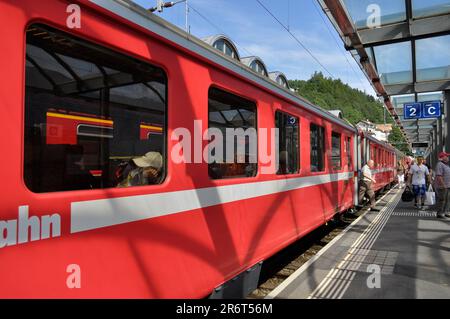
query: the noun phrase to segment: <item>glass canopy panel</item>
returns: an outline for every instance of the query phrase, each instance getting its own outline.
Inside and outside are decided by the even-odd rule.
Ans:
[[[409,94],[407,95],[401,95],[393,96],[391,97],[392,103],[393,104],[395,108],[403,108],[403,105],[406,103],[414,102],[415,97],[414,94]]]
[[[374,60],[373,48],[372,47],[368,47],[370,48],[366,48],[368,49],[366,50],[371,63],[374,65],[375,65]]]
[[[417,78],[417,81],[426,81],[450,79],[450,35],[429,38],[416,41]]]
[[[59,63],[56,60],[51,54],[45,51],[41,48],[30,44],[27,47],[27,58],[31,65],[37,69],[36,66],[41,69],[44,74],[49,77],[57,84],[62,84],[70,82],[74,80],[70,73]]]
[[[413,18],[421,18],[449,13],[450,13],[450,0],[412,0],[413,14]]]
[[[379,74],[384,85],[407,83],[412,83],[412,61],[411,42],[403,42],[401,43],[391,44],[373,47],[378,71]]]
[[[406,15],[405,0],[379,0],[375,1],[371,0],[343,0],[344,3],[357,29],[362,29],[369,28],[368,22],[372,22],[372,17],[379,12],[380,14],[380,21],[381,25],[391,24],[406,21]]]
[[[444,98],[444,94],[441,92],[430,92],[428,93],[422,93],[418,94],[418,102],[439,101],[443,102]]]
[[[59,58],[65,62],[72,70],[79,77],[84,80],[90,78],[95,78],[102,77],[103,75],[99,68],[97,66],[90,62],[83,60],[78,59],[63,55],[57,54],[56,54]]]

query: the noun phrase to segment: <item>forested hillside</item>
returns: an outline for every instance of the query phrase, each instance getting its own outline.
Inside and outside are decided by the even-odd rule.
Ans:
[[[334,80],[330,78],[324,77],[322,73],[315,73],[308,81],[298,80],[289,81],[290,87],[296,90],[298,94],[315,104],[327,110],[341,110],[346,118],[350,123],[355,124],[362,120],[369,120],[374,123],[379,124],[384,123],[383,104],[364,92],[352,88],[340,80]],[[393,131],[389,137],[389,142],[405,153],[409,154],[408,147],[403,143],[405,142],[400,130],[394,126]],[[386,112],[386,123],[394,123],[390,116]]]
[[[350,123],[355,124],[362,120],[369,120],[374,123],[384,123],[383,114],[383,105],[373,97],[359,90],[351,88],[340,80],[335,80],[324,77],[322,73],[315,73],[308,81],[296,80],[288,82],[292,88],[297,90],[298,94],[304,97],[313,103],[327,110],[341,110],[346,118]],[[390,116],[386,115],[386,122],[392,123]]]

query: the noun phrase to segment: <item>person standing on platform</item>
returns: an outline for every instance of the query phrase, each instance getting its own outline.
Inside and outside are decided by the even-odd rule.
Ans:
[[[365,195],[369,196],[370,204],[370,210],[373,211],[380,211],[374,207],[376,204],[375,199],[375,194],[373,189],[373,185],[377,182],[372,176],[371,170],[373,169],[375,164],[373,160],[369,160],[366,165],[363,166],[361,170],[361,178],[359,182],[359,199],[358,203],[361,204]],[[362,207],[360,204],[359,206],[361,209]]]
[[[427,184],[426,182],[426,188],[428,191],[429,185],[432,185],[432,177],[433,175],[431,166],[428,164],[427,163],[426,159],[423,159],[423,165],[424,165],[428,168],[429,172],[429,174],[430,178],[426,180]]]
[[[426,186],[426,179],[430,180],[429,179],[429,171],[427,167],[423,163],[423,157],[418,157],[416,162],[411,167],[408,182],[409,185],[412,185],[413,192],[415,195],[415,207],[420,209],[424,209],[425,196],[427,191]]]
[[[398,188],[401,189],[403,188],[405,173],[405,169],[401,161],[398,161],[397,168],[397,172]]]
[[[438,156],[439,160],[435,168],[435,187],[437,198],[437,203],[436,207],[437,211],[437,218],[441,218],[450,217],[449,211],[450,201],[450,167],[448,166],[450,153],[441,152]]]

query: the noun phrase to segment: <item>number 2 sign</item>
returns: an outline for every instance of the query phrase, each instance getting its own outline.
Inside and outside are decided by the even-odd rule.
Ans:
[[[420,103],[411,103],[409,104],[405,104],[404,107],[404,118],[407,119],[418,119],[422,118],[422,104]]]

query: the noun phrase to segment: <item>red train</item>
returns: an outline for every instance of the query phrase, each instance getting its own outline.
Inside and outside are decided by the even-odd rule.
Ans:
[[[283,248],[356,204],[357,172],[366,159],[373,158],[376,164],[376,190],[393,184],[397,154],[395,149],[357,131],[354,127],[292,93],[282,75],[257,71],[265,66],[252,60],[256,72],[239,62],[237,54],[224,55],[230,47],[225,38],[214,47],[183,32],[128,1],[0,0],[1,50],[1,146],[5,153],[0,159],[4,174],[0,212],[0,298],[192,298],[208,296],[233,278],[241,276]],[[214,128],[255,128],[260,135],[261,128],[280,128],[281,151],[290,158],[277,171],[262,175],[265,162],[249,163],[250,153],[236,163],[176,163],[169,159],[179,141],[173,138],[177,127],[195,132],[198,119]],[[145,186],[119,187],[118,177],[122,163],[151,151],[161,155],[164,164],[158,166],[159,181]],[[69,28],[67,23],[77,12],[74,2],[81,9],[80,28]]]

